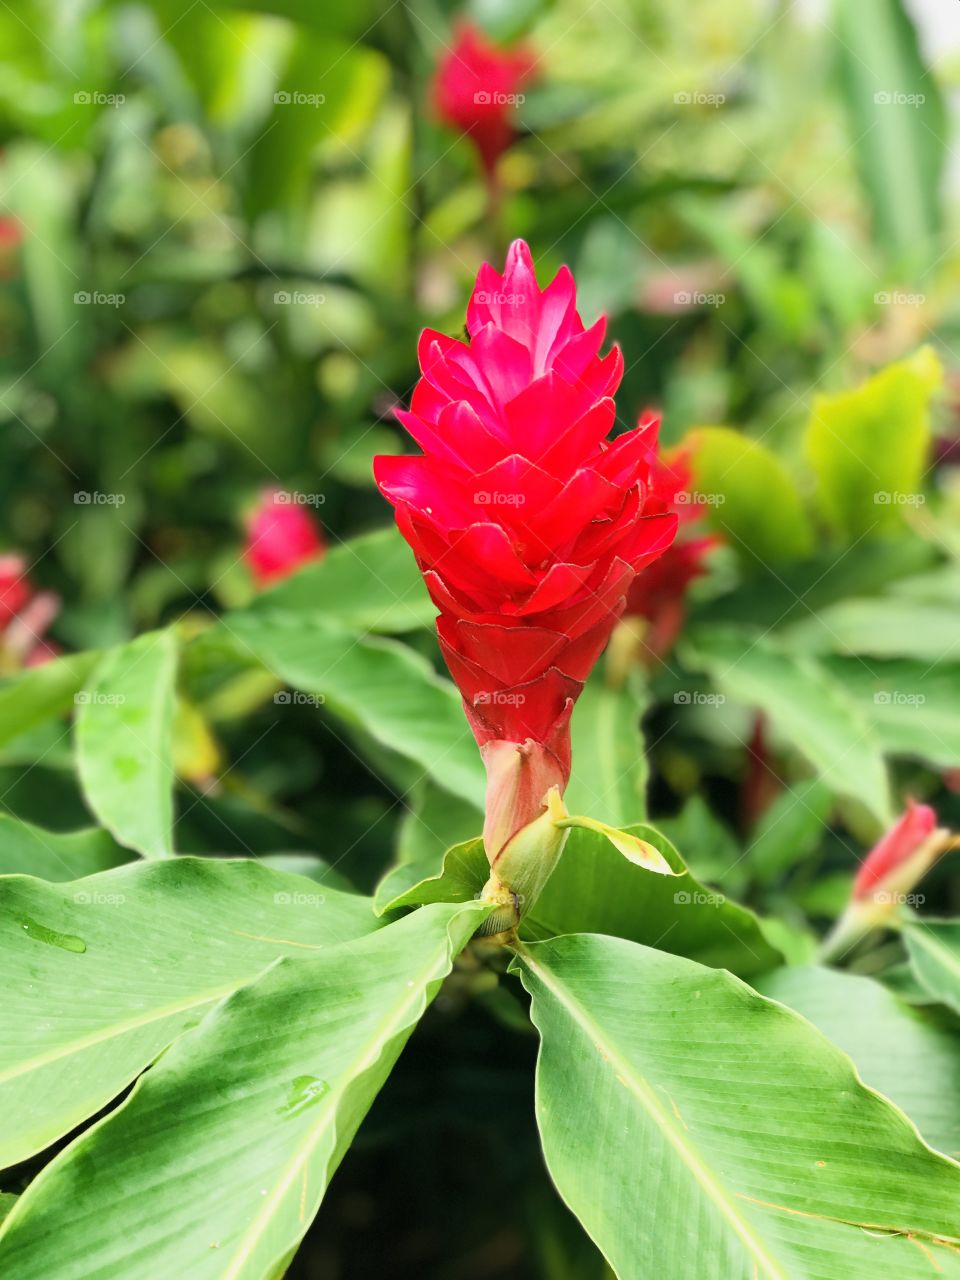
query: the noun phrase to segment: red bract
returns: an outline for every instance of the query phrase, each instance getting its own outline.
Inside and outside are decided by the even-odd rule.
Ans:
[[[21,666],[38,666],[59,655],[59,648],[42,637],[58,613],[60,604],[59,598],[52,592],[37,592],[28,577],[24,560],[20,555],[0,555],[0,670],[16,669]]]
[[[575,700],[607,640],[637,573],[670,545],[676,531],[676,514],[647,511],[657,430],[654,420],[608,442],[624,360],[616,347],[603,357],[604,320],[585,330],[577,312],[574,280],[566,267],[541,291],[526,243],[512,244],[503,277],[486,264],[480,270],[467,313],[468,342],[425,330],[418,349],[422,376],[414,391],[410,410],[397,415],[424,453],[415,457],[377,457],[374,470],[381,491],[395,505],[398,527],[414,551],[439,615],[437,625],[440,644],[488,770],[485,844],[491,862],[514,833],[539,816],[549,787],[564,788],[570,773],[569,719]]]
[[[535,60],[530,50],[522,47],[508,51],[499,49],[487,41],[481,31],[469,24],[459,26],[454,45],[439,62],[434,80],[433,93],[437,113],[443,122],[467,134],[475,144],[487,173],[492,172],[501,153],[509,146],[516,133],[512,119],[520,88],[532,73]]]
[[[706,556],[720,542],[716,536],[683,537],[686,527],[694,523],[702,516],[702,507],[691,495],[692,478],[689,453],[681,451],[670,457],[663,456],[652,458],[652,486],[647,511],[675,512],[679,522],[678,538],[662,556],[636,577],[628,594],[627,613],[644,618],[649,625],[644,638],[644,646],[649,658],[661,658],[672,648],[683,627],[686,614],[686,597],[689,585],[706,571]],[[653,419],[649,414],[641,418],[640,425]]]
[[[263,491],[259,504],[247,521],[247,540],[245,558],[257,585],[261,589],[287,577],[308,562],[321,558],[325,552],[325,543],[315,521],[291,494],[274,488]]]

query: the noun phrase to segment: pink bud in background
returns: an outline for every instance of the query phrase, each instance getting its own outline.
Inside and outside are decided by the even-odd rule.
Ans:
[[[895,906],[898,898],[908,893],[951,843],[949,831],[937,828],[937,815],[930,806],[909,800],[905,812],[867,854],[854,881],[853,898],[856,903],[872,902],[879,906]]]
[[[60,649],[54,644],[44,639],[44,634],[56,617],[60,607],[60,598],[51,592],[36,591],[27,574],[26,565],[22,556],[11,554],[0,556],[0,668],[15,670],[22,666],[38,666],[58,656]]]
[[[259,503],[247,521],[247,541],[244,556],[258,588],[262,589],[286,578],[308,563],[322,558],[327,548],[319,525],[305,507],[296,501],[294,495],[278,489],[267,489],[262,493]]]

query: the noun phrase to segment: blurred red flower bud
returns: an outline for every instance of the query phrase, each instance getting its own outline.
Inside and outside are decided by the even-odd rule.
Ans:
[[[439,118],[448,125],[468,135],[477,149],[485,169],[490,174],[502,152],[509,146],[516,134],[513,119],[522,86],[532,75],[535,63],[533,51],[521,46],[508,50],[499,49],[488,41],[480,30],[468,23],[462,23],[457,30],[454,44],[438,62],[433,87],[434,104]]]
[[[0,555],[0,668],[5,669],[41,665],[59,655],[59,647],[44,638],[44,634],[59,612],[60,600],[53,592],[37,592],[29,578],[23,557],[16,554]]]
[[[262,589],[289,576],[308,562],[322,558],[327,548],[317,522],[296,499],[297,495],[273,488],[264,491],[256,508],[248,518],[245,558],[258,588]]]

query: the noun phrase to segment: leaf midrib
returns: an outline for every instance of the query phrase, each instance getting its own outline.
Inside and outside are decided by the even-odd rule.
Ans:
[[[600,1056],[605,1066],[611,1067],[651,1116],[690,1172],[750,1253],[754,1262],[770,1280],[786,1280],[786,1275],[768,1255],[761,1241],[754,1236],[750,1223],[739,1216],[733,1204],[663,1109],[650,1087],[633,1065],[605,1035],[602,1029],[566,987],[550,979],[548,970],[533,960],[528,949],[524,948],[519,952],[522,963],[528,967],[566,1010],[593,1046],[601,1051]]]

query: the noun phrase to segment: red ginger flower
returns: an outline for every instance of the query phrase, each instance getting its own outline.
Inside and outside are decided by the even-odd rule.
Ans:
[[[651,459],[652,487],[646,510],[650,512],[675,512],[680,526],[677,539],[662,556],[636,577],[628,594],[627,613],[644,618],[649,625],[644,638],[644,647],[651,658],[661,657],[671,649],[682,629],[686,614],[685,599],[690,584],[705,572],[707,554],[721,541],[715,536],[683,537],[686,527],[697,522],[702,513],[701,505],[691,498],[692,473],[689,451],[681,450],[670,456],[655,456]],[[640,426],[653,420],[649,414],[641,417]]]
[[[308,562],[322,558],[326,549],[322,534],[303,506],[294,501],[294,496],[280,489],[267,489],[261,495],[259,504],[247,521],[247,540],[245,558],[258,588],[262,589],[288,577]]]
[[[467,343],[427,329],[419,342],[421,376],[408,410],[397,413],[423,455],[374,459],[378,486],[395,508],[398,527],[413,549],[436,607],[440,645],[486,765],[488,781],[485,844],[491,863],[513,835],[539,815],[550,787],[563,791],[570,774],[569,718],[575,701],[626,603],[636,573],[668,547],[676,531],[677,515],[647,510],[658,423],[651,421],[608,442],[624,361],[618,347],[600,357],[604,319],[585,330],[577,311],[574,280],[565,266],[547,288],[539,289],[527,245],[519,240],[510,247],[503,277],[486,264],[480,269],[467,313]]]
[[[38,666],[58,656],[60,648],[43,638],[45,632],[58,613],[60,604],[59,598],[52,592],[37,592],[29,579],[23,557],[15,554],[0,556],[0,672],[18,669],[22,666]]]
[[[455,43],[438,64],[433,87],[435,106],[441,121],[468,135],[477,149],[488,175],[492,172],[501,153],[511,144],[516,132],[511,118],[520,88],[533,72],[535,60],[531,50],[521,47],[508,51],[499,49],[486,40],[482,32],[470,24],[464,23],[459,27]]]

